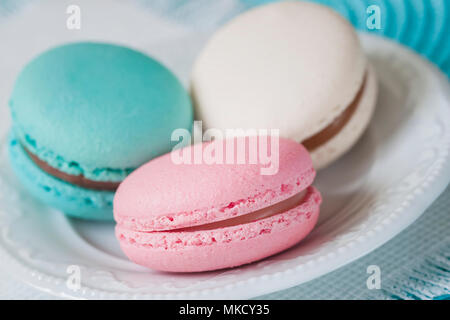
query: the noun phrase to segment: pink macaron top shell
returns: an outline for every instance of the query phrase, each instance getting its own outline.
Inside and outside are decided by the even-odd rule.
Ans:
[[[261,168],[268,168],[267,164],[249,164],[249,142],[243,150],[234,138],[234,151],[245,152],[245,164],[208,164],[204,162],[197,164],[176,164],[170,153],[155,159],[136,170],[121,184],[116,193],[114,201],[114,217],[120,227],[141,232],[170,230],[205,224],[231,218],[258,210],[289,198],[307,188],[314,181],[315,173],[310,156],[304,147],[296,142],[285,138],[279,138],[273,159],[278,155],[278,171],[272,175],[261,175]],[[202,144],[203,149],[210,144],[223,143],[225,153],[225,146],[231,139]],[[190,146],[174,152],[190,151],[194,155],[194,146]],[[271,150],[271,144],[269,139],[268,149]]]

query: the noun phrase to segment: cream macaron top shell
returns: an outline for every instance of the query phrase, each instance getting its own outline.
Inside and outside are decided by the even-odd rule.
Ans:
[[[250,128],[279,129],[282,136],[301,142],[324,129],[351,104],[364,82],[367,69],[367,60],[362,50],[356,33],[351,25],[337,13],[324,6],[305,2],[282,2],[262,6],[240,15],[216,32],[203,49],[193,68],[191,87],[195,105],[196,118],[204,121],[204,127],[224,129],[231,128]]]

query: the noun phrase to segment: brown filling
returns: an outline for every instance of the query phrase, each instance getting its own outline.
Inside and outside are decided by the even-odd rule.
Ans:
[[[187,232],[209,230],[222,228],[245,224],[267,218],[281,213],[286,212],[296,207],[302,203],[308,190],[304,190],[291,197],[273,205],[260,209],[256,211],[232,218],[220,221],[210,223],[202,225],[189,227],[178,229],[173,230],[173,232]]]
[[[32,161],[41,169],[50,175],[54,177],[69,183],[75,185],[88,189],[98,190],[105,191],[114,191],[119,187],[120,182],[111,182],[95,181],[87,179],[82,175],[72,175],[62,172],[57,169],[52,167],[44,161],[39,158],[24,147],[23,147],[26,152]]]
[[[324,144],[331,139],[338,133],[342,130],[342,128],[346,125],[353,115],[357,108],[361,100],[366,85],[367,75],[366,75],[360,89],[352,102],[332,123],[319,132],[303,141],[302,143],[308,151],[312,151]]]

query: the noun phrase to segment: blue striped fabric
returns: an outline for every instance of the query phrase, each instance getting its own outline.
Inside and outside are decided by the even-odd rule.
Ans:
[[[308,0],[319,3],[332,7],[348,19],[357,29],[368,32],[375,33],[391,38],[411,48],[431,61],[444,71],[450,77],[450,1],[446,0]],[[366,11],[370,5],[378,5],[381,11],[381,30],[369,30],[367,27],[367,19],[369,15]],[[274,2],[274,0],[241,0],[245,5],[248,8],[265,3]]]
[[[373,299],[432,300],[436,300],[449,299],[450,295],[450,236],[442,240],[433,248],[417,261],[411,265],[403,266],[388,276],[384,281],[382,289],[372,295],[368,296]]]

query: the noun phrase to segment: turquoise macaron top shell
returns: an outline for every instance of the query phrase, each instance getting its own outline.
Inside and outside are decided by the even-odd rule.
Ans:
[[[174,144],[171,140],[172,131],[178,128],[192,129],[193,113],[190,98],[183,86],[171,72],[159,62],[135,50],[111,44],[86,42],[69,44],[54,48],[43,53],[27,64],[17,78],[10,101],[14,133],[26,148],[53,167],[65,173],[73,175],[82,175],[88,179],[96,181],[120,182],[133,170],[153,158],[170,151]]]

